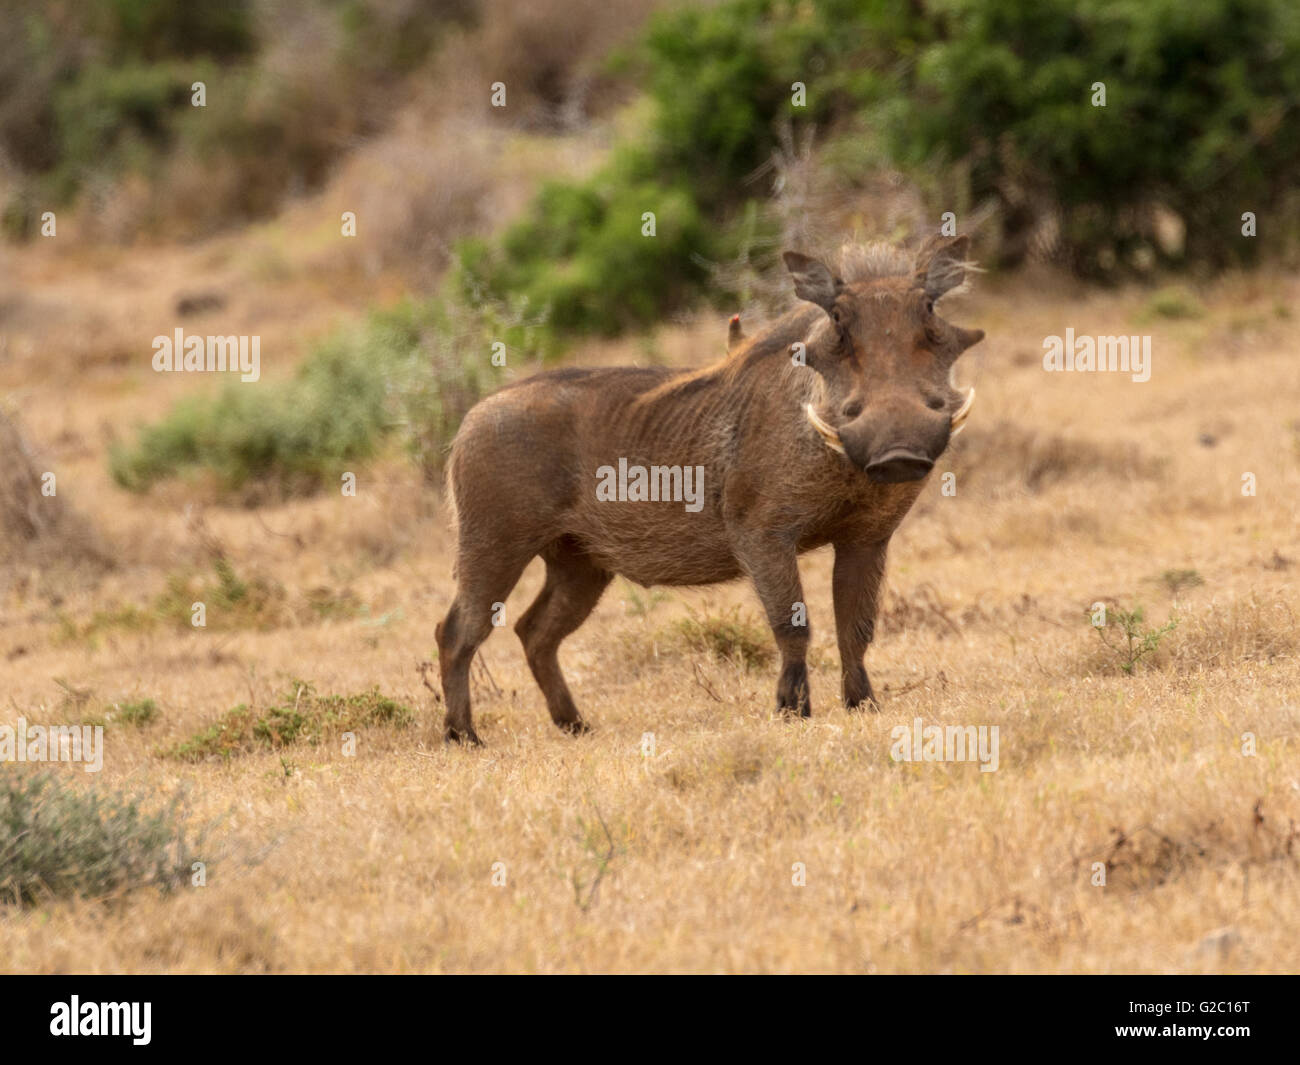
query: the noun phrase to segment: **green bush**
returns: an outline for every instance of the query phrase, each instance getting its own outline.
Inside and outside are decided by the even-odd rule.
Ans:
[[[678,302],[702,277],[702,269],[691,260],[691,252],[703,246],[701,219],[688,187],[659,185],[651,181],[627,182],[607,172],[583,187],[552,183],[543,187],[527,217],[507,229],[497,246],[483,241],[466,242],[459,250],[459,297],[473,303],[485,293],[498,300],[514,296],[530,306],[545,308],[549,324],[560,333],[615,333],[625,328],[649,326],[664,308]],[[655,235],[643,235],[643,213],[655,215]]]
[[[0,901],[30,906],[51,897],[77,896],[102,899],[142,886],[153,886],[165,892],[185,884],[207,829],[201,828],[191,834],[184,797],[178,793],[153,813],[145,812],[140,799],[130,795],[79,790],[68,787],[52,774],[26,774],[7,769],[0,771]]]
[[[143,728],[155,721],[161,712],[153,699],[146,698],[135,700],[125,700],[115,703],[100,716],[85,719],[84,724],[103,725],[120,722],[134,728]]]
[[[439,477],[446,451],[467,409],[500,383],[501,370],[492,364],[492,343],[504,343],[509,364],[516,367],[541,356],[554,343],[543,324],[489,302],[473,315],[430,301],[410,302],[372,314],[364,325],[335,333],[316,348],[291,380],[229,383],[217,394],[184,399],[158,421],[142,429],[134,445],[115,445],[110,451],[110,469],[117,483],[131,491],[144,491],[162,479],[204,470],[215,476],[219,490],[234,493],[246,488],[288,497],[339,485],[342,473],[397,442],[411,453],[431,481]]]
[[[300,25],[256,19],[253,0],[208,4],[182,0],[102,0],[98,3],[52,5],[41,0],[6,0],[6,33],[0,37],[0,152],[14,171],[0,224],[11,237],[32,237],[40,211],[73,202],[94,175],[101,193],[123,174],[144,175],[155,193],[135,226],[175,229],[187,237],[272,213],[291,192],[319,187],[340,154],[357,139],[374,132],[390,120],[398,73],[409,72],[434,48],[448,25],[468,19],[468,0],[428,5],[355,0],[308,5],[294,14],[334,43],[325,53],[307,50]],[[191,107],[191,86],[200,80],[208,87],[207,107]],[[276,49],[262,32],[283,34]]]
[[[205,604],[205,625],[211,629],[268,630],[284,623],[286,616],[291,616],[286,590],[278,582],[257,576],[244,580],[225,557],[213,559],[213,580],[178,574],[170,575],[165,591],[154,602],[152,617],[185,628],[193,625],[192,607],[196,601]]]
[[[464,243],[458,254],[462,292],[523,296],[550,309],[555,328],[564,332],[610,332],[651,323],[693,297],[702,285],[701,259],[726,260],[755,218],[748,204],[764,194],[753,178],[774,155],[783,123],[816,124],[826,142],[855,138],[880,149],[855,158],[855,166],[902,166],[928,194],[933,215],[991,201],[1001,207],[995,255],[1010,263],[1022,257],[1038,224],[1055,216],[1064,258],[1082,273],[1102,273],[1161,260],[1216,264],[1250,256],[1256,243],[1240,236],[1242,211],[1287,213],[1293,227],[1299,203],[1289,186],[1300,155],[1300,11],[1288,0],[921,0],[914,4],[862,3],[857,0],[729,0],[715,5],[670,7],[653,17],[639,42],[617,60],[650,97],[649,126],[635,144],[618,144],[608,165],[585,183],[550,183],[498,241]],[[661,213],[658,238],[639,238],[639,218],[647,209]],[[1172,213],[1183,223],[1184,237],[1161,238],[1158,224]],[[770,266],[779,248],[757,241],[757,268]],[[1106,84],[1106,107],[1092,106],[1092,85]],[[806,86],[805,107],[793,106],[792,85]]]
[[[703,261],[729,259],[760,230],[771,230],[750,208],[766,193],[752,178],[777,150],[782,122],[834,122],[854,113],[863,100],[889,82],[891,66],[904,62],[928,36],[926,20],[909,9],[839,0],[734,0],[716,5],[673,7],[654,15],[640,41],[613,61],[645,88],[651,102],[649,127],[640,142],[618,144],[607,166],[581,184],[550,183],[541,190],[525,215],[495,243],[476,240],[460,245],[458,259],[461,292],[469,298],[484,290],[501,299],[514,293],[547,308],[553,326],[562,333],[609,333],[650,324],[697,297],[706,279]],[[656,214],[657,236],[641,237],[641,218],[647,210]],[[758,256],[771,266],[780,250],[766,241]],[[805,105],[794,106],[793,85],[805,84]]]
[[[328,479],[337,482],[347,463],[374,455],[392,424],[382,365],[366,362],[364,348],[349,348],[336,342],[324,346],[305,362],[297,376],[286,382],[229,383],[214,397],[193,397],[182,401],[157,423],[142,429],[135,447],[116,446],[110,450],[110,468],[119,485],[139,492],[161,479],[201,467],[214,472],[222,489],[236,490],[251,482],[263,483],[285,496],[318,490]]]
[[[181,56],[209,55],[229,59],[248,54],[255,47],[252,0],[225,0],[218,4],[194,3],[190,0],[100,0],[98,4],[89,5],[92,30],[113,57],[134,56],[152,60]]]
[[[59,165],[51,179],[64,200],[93,168],[110,174],[129,165],[143,170],[158,153],[169,148],[174,138],[176,116],[189,107],[190,85],[197,75],[194,70],[180,64],[131,62],[120,65],[90,64],[80,71],[78,78],[59,88],[54,97],[55,120],[59,139]]]
[[[1241,238],[1241,212],[1282,205],[1300,159],[1300,10],[1287,0],[926,0],[943,31],[905,72],[894,95],[877,105],[896,159],[919,168],[962,163],[975,201],[992,198],[1003,205],[1004,247],[1021,249],[1017,231],[1036,220],[1024,207],[1040,198],[1059,206],[1064,250],[1083,273],[1101,272],[1134,261],[1135,252],[1216,264],[1250,255],[1255,242]],[[1154,204],[1173,210],[1186,224],[1186,248],[1162,248],[1155,236]],[[1106,107],[1091,105],[1095,82],[1105,83]]]
[[[770,158],[777,145],[777,122],[782,118],[825,125],[854,114],[863,100],[888,92],[894,69],[905,65],[932,32],[922,4],[865,4],[857,0],[734,0],[717,5],[665,10],[652,20],[640,50],[627,61],[639,70],[657,109],[652,137],[652,166],[689,182],[703,211],[724,213],[756,192],[745,180]],[[792,88],[797,81],[806,87],[804,106],[794,106]]]

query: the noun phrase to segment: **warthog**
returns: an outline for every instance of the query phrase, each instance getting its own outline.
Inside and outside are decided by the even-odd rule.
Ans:
[[[797,555],[830,543],[834,547],[833,590],[844,703],[851,710],[876,701],[862,660],[872,635],[888,543],[937,459],[968,415],[974,392],[962,396],[952,385],[953,362],[985,334],[948,324],[935,314],[935,302],[965,279],[968,241],[963,238],[930,240],[913,259],[885,245],[845,248],[836,274],[821,262],[790,251],[784,257],[802,303],[708,368],[692,371],[657,368],[568,369],[543,373],[505,387],[470,410],[451,449],[449,484],[458,522],[457,595],[437,631],[448,740],[478,743],[471,717],[469,674],[472,660],[528,562],[540,554],[546,564],[545,586],[515,626],[555,724],[572,733],[586,730],[558,664],[558,645],[588,617],[615,573],[643,585],[703,585],[749,575],[761,600],[782,658],[776,704],[787,714],[810,715],[806,655],[810,634],[805,618]]]

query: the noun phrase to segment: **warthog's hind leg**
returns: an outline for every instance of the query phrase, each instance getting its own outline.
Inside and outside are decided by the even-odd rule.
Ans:
[[[541,552],[546,564],[546,581],[539,595],[515,626],[523,645],[530,668],[545,697],[553,722],[564,731],[577,734],[588,730],[578,711],[558,663],[558,649],[562,641],[582,624],[594,608],[612,578],[611,574],[597,566],[579,547],[566,541],[560,541]]]
[[[480,741],[472,726],[470,695],[470,670],[474,655],[493,629],[493,614],[497,603],[503,603],[532,556],[523,557],[521,552],[505,552],[498,548],[460,554],[457,565],[459,584],[457,595],[445,618],[436,628],[440,670],[446,710],[444,736],[447,741],[478,745]]]

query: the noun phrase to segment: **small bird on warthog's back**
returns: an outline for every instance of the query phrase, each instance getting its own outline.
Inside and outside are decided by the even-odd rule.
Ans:
[[[796,252],[783,256],[801,303],[752,337],[740,338],[720,363],[696,371],[655,368],[567,369],[542,373],[504,388],[469,411],[453,444],[447,478],[458,521],[457,595],[437,631],[448,740],[478,743],[471,719],[469,672],[474,654],[493,627],[493,618],[531,559],[540,555],[547,566],[544,587],[515,627],[555,724],[572,733],[586,730],[559,666],[557,648],[587,617],[616,573],[642,585],[702,585],[749,576],[761,600],[781,657],[776,704],[789,715],[811,714],[806,657],[810,636],[797,562],[799,554],[830,543],[834,547],[833,596],[844,704],[852,710],[876,701],[862,660],[873,633],[888,543],[940,455],[965,421],[975,394],[956,391],[951,372],[957,357],[985,334],[946,323],[936,312],[936,302],[966,278],[968,239],[932,238],[913,257],[887,245],[849,246],[834,268]]]

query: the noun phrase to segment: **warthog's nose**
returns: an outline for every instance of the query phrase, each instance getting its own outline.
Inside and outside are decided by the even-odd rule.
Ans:
[[[918,480],[924,477],[932,468],[933,460],[924,454],[907,448],[894,448],[877,457],[866,465],[865,472],[872,481],[878,483],[899,483]]]

